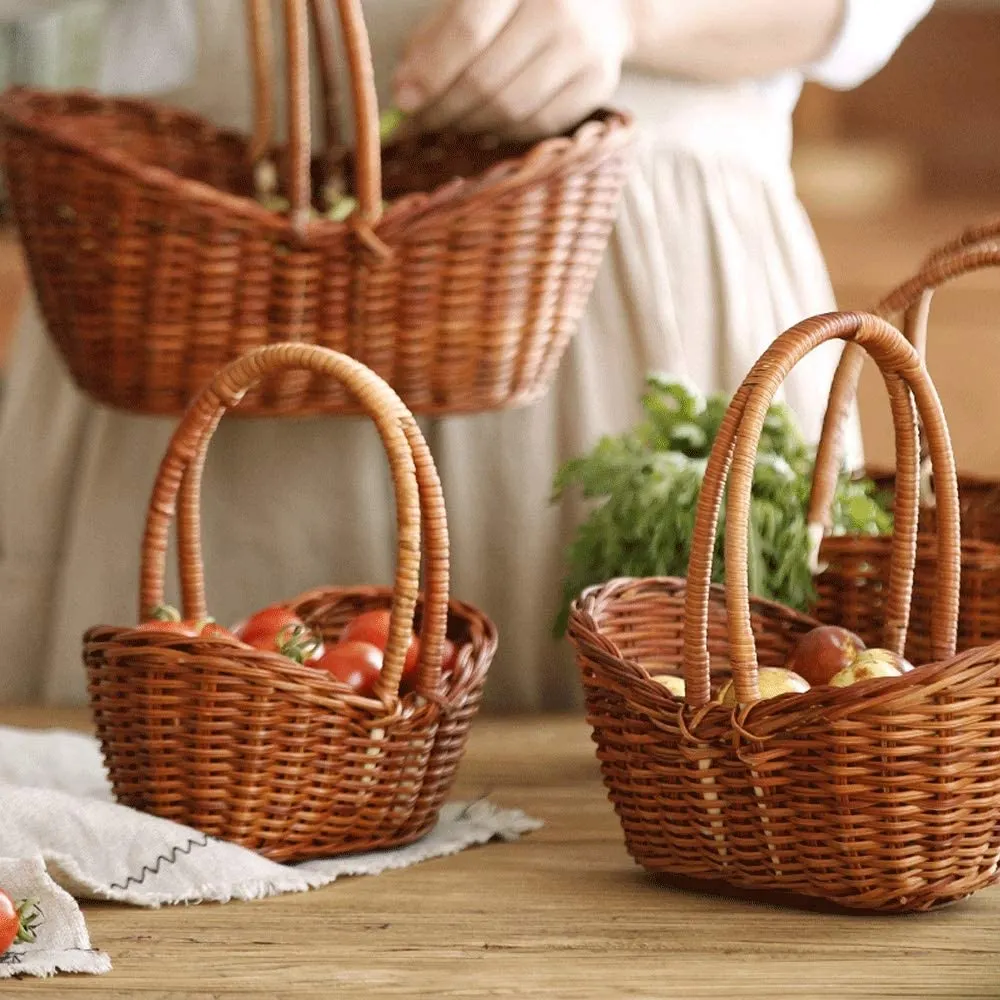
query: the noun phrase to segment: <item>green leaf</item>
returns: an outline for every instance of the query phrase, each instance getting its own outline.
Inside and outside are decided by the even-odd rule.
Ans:
[[[685,576],[696,519],[696,509],[708,456],[731,399],[722,393],[705,398],[685,383],[658,373],[650,376],[642,399],[643,419],[627,433],[602,438],[589,453],[566,462],[555,476],[552,499],[555,503],[573,488],[594,504],[567,550],[563,605],[555,627],[558,635],[565,629],[569,605],[583,589],[617,576]],[[747,570],[751,592],[805,611],[815,599],[815,587],[809,568],[806,517],[815,452],[806,444],[789,408],[775,403],[765,416],[751,490]],[[834,532],[883,534],[892,530],[892,518],[887,503],[871,481],[840,475],[831,515]],[[713,582],[723,582],[725,575],[724,533],[726,517],[722,507],[714,549]]]
[[[406,116],[403,112],[395,108],[391,108],[382,112],[380,116],[379,125],[380,141],[384,144],[390,141],[404,121]]]

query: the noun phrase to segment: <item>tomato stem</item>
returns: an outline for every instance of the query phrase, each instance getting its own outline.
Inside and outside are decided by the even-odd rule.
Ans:
[[[315,654],[323,641],[304,625],[291,625],[281,630],[276,639],[276,643],[279,653],[302,665]]]
[[[37,936],[36,932],[42,921],[42,913],[39,906],[39,899],[26,899],[15,904],[18,918],[18,930],[15,943],[34,943]]]

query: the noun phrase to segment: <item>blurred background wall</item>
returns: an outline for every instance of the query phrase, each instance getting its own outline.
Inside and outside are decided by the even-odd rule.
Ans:
[[[912,272],[929,249],[971,223],[1000,214],[1000,0],[939,0],[883,71],[859,89],[842,94],[808,86],[796,114],[795,170],[800,193],[820,238],[842,308],[864,308]],[[1000,394],[993,383],[1000,378],[1000,274],[987,271],[963,280],[937,296],[931,322],[929,364],[947,408],[959,463],[965,470],[1000,474]],[[55,86],[88,85],[95,77],[103,0],[79,0],[66,14],[44,18],[29,26],[0,32],[0,83],[27,82]],[[23,294],[24,280],[14,235],[7,226],[0,233],[0,371],[4,362],[11,325]],[[870,369],[863,382],[861,398],[867,448],[873,465],[892,463],[891,428],[880,382]]]
[[[935,6],[881,73],[853,92],[835,93],[815,87],[807,88],[797,111],[795,164],[798,187],[825,251],[841,307],[862,309],[913,272],[928,249],[958,233],[965,225],[1000,215],[1000,0],[936,0]],[[1000,271],[984,271],[956,282],[935,296],[929,335],[928,364],[945,404],[959,465],[969,472],[1000,473]],[[861,400],[867,451],[873,464],[892,464],[891,426],[880,380],[869,365],[862,387]]]

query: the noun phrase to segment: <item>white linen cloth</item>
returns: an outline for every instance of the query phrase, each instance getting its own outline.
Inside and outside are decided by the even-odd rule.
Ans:
[[[374,875],[444,856],[496,839],[512,840],[543,825],[517,809],[501,809],[484,800],[446,805],[435,828],[418,842],[400,848],[286,865],[180,825],[114,803],[97,741],[89,736],[58,730],[36,732],[0,727],[0,857],[43,859],[50,876],[76,898],[117,901],[138,906],[252,899],[321,887],[345,875]]]
[[[75,900],[48,875],[42,857],[24,858],[5,858],[0,855],[0,885],[14,900],[31,899],[37,901],[40,917],[33,943],[16,944],[0,957],[0,980],[23,976],[48,977],[60,972],[102,974],[112,970],[109,956],[92,948],[83,916]]]

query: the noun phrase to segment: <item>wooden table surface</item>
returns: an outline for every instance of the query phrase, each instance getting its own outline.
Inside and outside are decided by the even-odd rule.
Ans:
[[[231,998],[476,998],[511,997],[586,1000],[737,998],[744,1000],[848,998],[1000,998],[1000,891],[991,890],[938,914],[898,917],[833,916],[682,892],[657,883],[631,862],[599,779],[588,728],[581,717],[507,720],[479,719],[454,795],[471,798],[488,792],[495,803],[522,808],[545,821],[546,827],[512,844],[497,843],[391,874],[343,880],[317,891],[254,902],[145,910],[107,904],[84,905],[93,944],[110,953],[115,969],[109,976],[26,980],[0,987],[2,996],[48,997]],[[86,726],[83,715],[0,710],[0,724]]]

